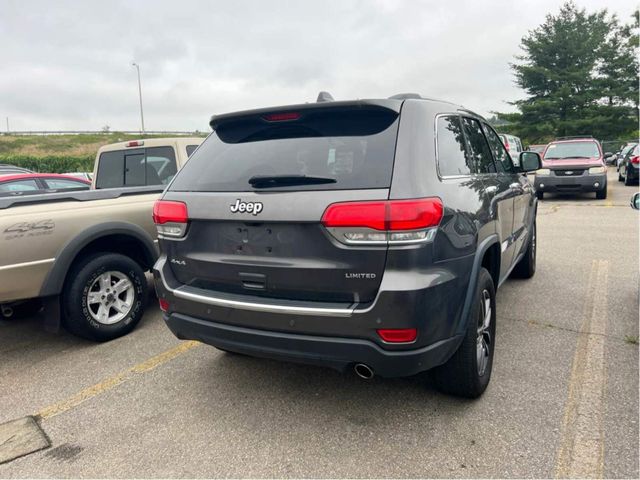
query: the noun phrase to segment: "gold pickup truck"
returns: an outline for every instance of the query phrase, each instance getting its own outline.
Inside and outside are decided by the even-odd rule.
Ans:
[[[151,269],[157,257],[156,231],[152,218],[153,203],[204,138],[172,138],[168,139],[149,139],[106,145],[98,151],[95,163],[92,190],[61,193],[0,197],[0,310],[5,317],[10,317],[16,308],[36,300],[43,306],[47,325],[56,328],[60,323],[72,333],[98,341],[106,341],[130,332],[142,318],[147,298],[147,281],[144,272]]]

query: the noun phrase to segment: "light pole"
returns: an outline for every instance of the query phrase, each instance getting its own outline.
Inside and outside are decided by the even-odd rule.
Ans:
[[[141,130],[143,134],[145,133],[144,120],[143,111],[142,94],[141,89],[140,68],[138,64],[134,62],[132,64],[137,70],[138,85],[139,91],[140,114],[141,116]]]

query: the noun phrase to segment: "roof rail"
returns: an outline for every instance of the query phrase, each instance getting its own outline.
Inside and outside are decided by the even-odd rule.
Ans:
[[[325,102],[334,101],[334,99],[332,95],[328,92],[324,91],[320,91],[317,98],[316,102],[318,103]]]
[[[424,98],[419,94],[415,93],[399,93],[388,98],[391,99],[404,100],[409,99],[420,99]]]
[[[556,140],[563,140],[576,139],[591,138],[595,138],[591,135],[578,135],[576,136],[567,136],[557,137]]]

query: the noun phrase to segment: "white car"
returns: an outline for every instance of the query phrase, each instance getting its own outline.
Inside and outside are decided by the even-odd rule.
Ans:
[[[504,134],[499,134],[499,135],[506,149],[509,153],[511,157],[514,164],[515,165],[519,166],[519,156],[520,152],[524,151],[520,138],[512,135]]]

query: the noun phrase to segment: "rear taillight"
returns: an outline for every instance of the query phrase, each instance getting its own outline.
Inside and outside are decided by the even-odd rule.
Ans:
[[[631,158],[630,161],[633,164],[640,164],[640,156],[635,156]]]
[[[413,328],[407,329],[378,329],[377,332],[380,337],[384,342],[391,343],[410,343],[415,341],[417,337],[417,329]]]
[[[505,142],[504,145],[506,150],[508,151],[510,150],[508,142]]]
[[[334,237],[342,243],[355,244],[418,243],[432,240],[435,235],[436,228],[441,221],[443,210],[442,202],[437,198],[427,198],[423,199],[380,201],[346,202],[329,205],[323,214],[322,223]]]
[[[183,237],[186,232],[188,217],[187,205],[182,202],[159,200],[155,202],[153,209],[153,219],[159,235],[166,237],[178,238]]]

